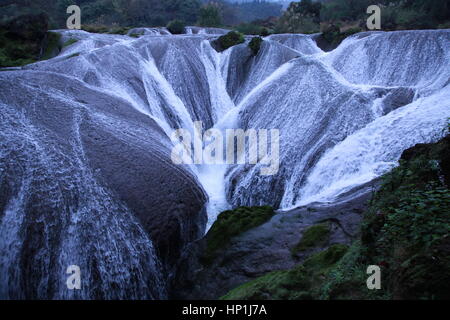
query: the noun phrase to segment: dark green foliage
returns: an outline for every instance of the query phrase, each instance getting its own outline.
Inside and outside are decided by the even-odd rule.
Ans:
[[[261,207],[241,207],[234,210],[226,211],[220,214],[217,220],[213,225],[206,236],[207,242],[207,248],[203,260],[206,263],[211,262],[215,254],[218,250],[227,246],[231,239],[243,233],[268,221],[275,213],[271,207],[267,206]]]
[[[260,36],[263,37],[269,36],[270,35],[270,31],[267,28],[263,27],[262,27],[260,32]]]
[[[253,37],[249,44],[249,47],[252,51],[253,55],[257,55],[260,49],[261,45],[263,41],[264,40],[260,37]]]
[[[324,29],[321,36],[325,41],[328,47],[331,48],[335,48],[346,38],[354,34],[358,33],[362,31],[362,29],[358,28],[351,28],[343,32],[341,32],[339,27],[333,24],[332,24],[324,28]]]
[[[172,34],[181,34],[185,33],[185,25],[183,21],[179,20],[173,20],[168,23],[167,28]]]
[[[321,1],[322,3],[308,1],[304,1],[291,3],[288,9],[279,20],[275,31],[278,33],[292,32],[297,33],[313,33],[319,31],[319,23],[326,24],[342,24],[343,29],[356,28],[365,27],[368,16],[366,9],[371,5],[376,4],[381,7],[382,30],[427,29],[444,28],[450,26],[450,2],[447,0],[380,0],[375,3],[370,0],[335,0]],[[342,37],[339,33],[334,36],[330,36],[335,43],[342,41]]]
[[[215,42],[218,46],[221,51],[223,51],[231,47],[245,42],[245,39],[243,34],[239,32],[233,31],[232,31],[218,38]]]
[[[199,16],[198,25],[204,27],[220,27],[222,24],[222,20],[220,10],[218,6],[214,4],[208,4],[200,9]]]
[[[302,264],[290,270],[272,272],[264,276],[242,285],[231,291],[220,299],[227,300],[309,300],[314,298],[316,289],[316,285],[343,256],[349,248],[346,246],[337,244],[332,246],[326,250],[312,256]]]
[[[20,16],[3,25],[0,26],[0,67],[10,67],[21,66],[35,62],[39,59],[41,48],[44,44],[47,31],[48,23],[47,19],[45,15],[39,14],[41,15],[30,15]]]
[[[328,223],[324,223],[309,227],[308,229],[304,231],[301,239],[297,245],[291,250],[293,254],[326,244],[329,238],[330,232],[330,227]]]
[[[329,276],[321,292],[321,297],[326,299],[335,298],[384,299],[388,298],[403,299],[448,299],[450,295],[450,209],[449,172],[448,165],[450,145],[450,136],[437,143],[428,145],[418,145],[404,152],[400,166],[394,169],[383,178],[383,184],[372,201],[363,221],[361,239],[352,246],[351,255],[346,255]],[[364,272],[368,265],[381,265],[383,280],[382,290],[369,291],[360,284],[365,278]]]
[[[315,2],[314,3],[310,0],[304,0],[300,2],[291,2],[287,10],[279,20],[275,29],[277,33],[304,33],[308,34],[312,33],[316,33],[320,31],[320,15],[321,3]]]

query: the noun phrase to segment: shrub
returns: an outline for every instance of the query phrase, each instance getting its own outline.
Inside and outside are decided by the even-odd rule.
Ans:
[[[263,37],[269,36],[270,34],[269,30],[267,28],[263,27],[260,32],[260,36]]]
[[[232,31],[222,36],[217,39],[216,43],[219,47],[219,50],[223,51],[231,47],[245,42],[245,39],[243,34],[239,32],[233,31]]]
[[[202,27],[220,27],[222,23],[221,14],[218,6],[212,3],[205,6],[200,9],[198,25]]]
[[[183,21],[179,20],[173,20],[168,23],[167,28],[171,34],[181,34],[185,33],[185,25]]]
[[[250,41],[249,46],[252,51],[253,55],[257,55],[260,49],[261,45],[263,41],[264,40],[260,37],[255,37]]]

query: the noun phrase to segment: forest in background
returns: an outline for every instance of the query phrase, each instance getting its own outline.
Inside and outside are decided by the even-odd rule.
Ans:
[[[67,17],[66,9],[69,5],[76,4],[82,8],[82,24],[89,25],[136,27],[146,26],[150,27],[167,26],[169,22],[175,20],[187,25],[197,25],[207,27],[233,27],[246,34],[258,34],[262,28],[267,28],[270,33],[315,33],[332,24],[344,29],[355,28],[364,28],[367,17],[366,8],[375,2],[382,7],[382,30],[449,28],[450,5],[448,0],[320,0],[305,0],[296,2],[259,0],[240,1],[236,0],[80,0],[59,0],[50,2],[45,0],[2,0],[0,4],[0,22],[4,23],[19,15],[44,13],[49,17],[49,28],[64,28]]]

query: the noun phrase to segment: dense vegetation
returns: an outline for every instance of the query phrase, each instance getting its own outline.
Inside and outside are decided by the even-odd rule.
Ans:
[[[223,299],[450,299],[450,135],[437,143],[426,145],[418,145],[404,152],[399,166],[383,177],[383,183],[379,191],[375,194],[365,215],[361,230],[361,238],[348,249],[341,245],[335,245],[326,250],[314,255],[292,270],[276,271],[236,288],[226,295]],[[300,250],[320,245],[327,234],[326,225],[312,227],[304,233],[303,239],[293,250]],[[382,290],[368,290],[366,286],[367,275],[366,270],[369,265],[377,265],[381,267],[382,275]]]
[[[60,28],[65,27],[65,23],[68,16],[66,12],[67,7],[74,4],[80,6],[82,14],[82,23],[87,25],[128,26],[166,26],[171,20],[179,20],[188,25],[196,24],[209,27],[216,27],[226,25],[230,26],[259,19],[264,19],[274,16],[281,16],[282,5],[276,3],[257,0],[251,2],[239,3],[222,0],[209,1],[201,0],[74,0],[58,0],[54,1],[36,0],[13,0],[1,2],[0,7],[0,23],[19,15],[44,12],[49,16],[51,28]]]
[[[48,23],[46,16],[42,14],[38,15],[24,15],[14,19],[4,25],[0,25],[0,67],[11,67],[20,66],[34,62],[40,59],[48,59],[59,42],[59,35],[51,33],[47,33]],[[43,47],[48,49],[43,53]]]
[[[370,0],[324,0],[320,1],[302,0],[304,1],[291,3],[288,9],[279,20],[275,28],[275,32],[280,33],[288,32],[311,33],[315,33],[320,31],[330,25],[336,25],[344,31],[350,28],[366,29],[366,20],[368,16],[366,10],[370,5],[375,4]],[[423,29],[450,28],[450,3],[446,0],[380,0],[376,2],[381,8],[382,30]]]
[[[239,32],[235,31],[232,31],[222,36],[215,40],[213,44],[216,48],[219,51],[223,51],[231,47],[245,42],[245,39],[243,34]]]

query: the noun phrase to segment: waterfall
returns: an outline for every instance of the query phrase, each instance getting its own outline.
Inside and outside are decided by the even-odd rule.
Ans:
[[[285,210],[317,201],[329,202],[380,176],[396,165],[403,151],[417,143],[433,142],[442,137],[445,124],[450,115],[450,58],[448,30],[361,33],[348,38],[334,51],[326,53],[319,49],[311,35],[273,35],[265,38],[257,56],[244,43],[218,53],[209,42],[228,31],[222,29],[186,27],[187,34],[174,36],[164,28],[141,28],[130,30],[129,34],[139,34],[140,38],[118,35],[92,34],[82,31],[58,30],[64,40],[78,39],[53,59],[29,65],[20,70],[0,72],[0,187],[0,298],[86,299],[163,299],[167,297],[166,279],[186,244],[201,237],[221,211],[237,206],[268,205]],[[176,165],[171,162],[171,132],[182,127],[193,133],[195,121],[201,121],[206,129],[280,129],[280,171],[275,175],[262,177],[259,173],[262,165]],[[81,291],[69,291],[65,286],[67,265],[78,265],[83,272]],[[204,218],[203,207],[208,211],[208,223]]]

